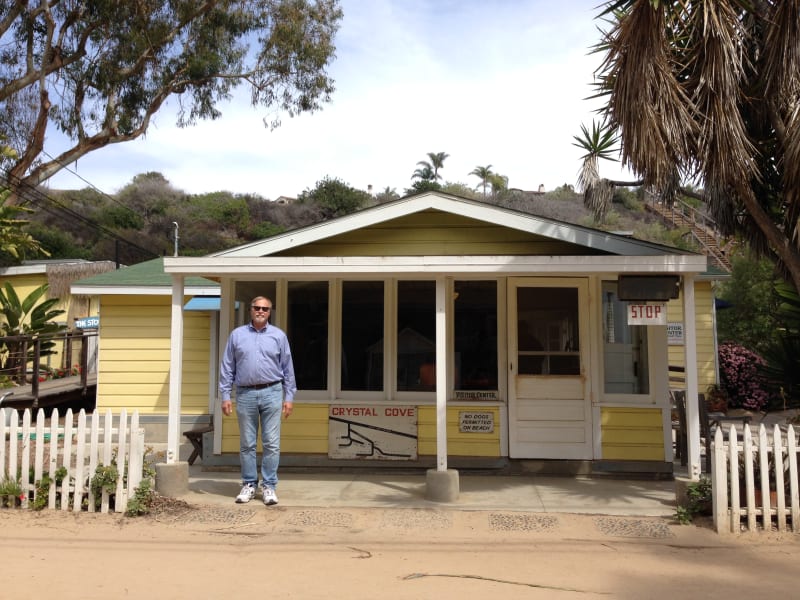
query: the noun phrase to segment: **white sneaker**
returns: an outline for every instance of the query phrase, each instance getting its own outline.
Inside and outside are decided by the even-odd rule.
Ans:
[[[246,503],[250,501],[255,495],[255,486],[249,484],[245,484],[242,488],[240,492],[237,496],[235,500],[236,503]]]
[[[274,487],[268,485],[262,486],[262,496],[264,504],[268,506],[278,504],[278,499]]]

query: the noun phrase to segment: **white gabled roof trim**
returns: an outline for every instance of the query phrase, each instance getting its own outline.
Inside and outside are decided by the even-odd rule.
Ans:
[[[328,221],[209,255],[213,257],[240,258],[269,256],[278,252],[304,245],[430,209],[458,215],[533,234],[541,235],[552,239],[619,254],[660,255],[679,251],[647,242],[549,219],[436,192],[430,192],[377,206]]]
[[[595,273],[617,272],[662,273],[701,273],[707,269],[707,258],[703,255],[611,256],[401,256],[375,257],[286,257],[240,258],[233,260],[228,257],[164,257],[164,271],[173,274],[210,276],[253,275],[257,274],[282,276],[337,275],[370,274],[381,275],[407,273],[447,274],[456,273],[486,274]]]
[[[70,294],[75,295],[95,296],[104,295],[161,295],[170,296],[172,293],[172,286],[94,286],[82,285],[78,286],[74,285],[70,287]],[[218,296],[220,293],[220,287],[201,287],[185,286],[185,295],[200,296]]]

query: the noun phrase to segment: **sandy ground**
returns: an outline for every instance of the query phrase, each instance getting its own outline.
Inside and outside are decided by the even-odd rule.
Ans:
[[[243,597],[316,599],[321,598],[372,599],[471,598],[480,597],[514,599],[626,598],[635,599],[791,597],[797,585],[796,566],[800,557],[800,534],[769,532],[723,537],[711,531],[707,522],[685,527],[667,519],[612,517],[589,515],[414,509],[334,509],[279,506],[267,508],[255,501],[245,505],[191,505],[173,500],[146,517],[0,509],[0,595],[4,598],[48,597],[61,599],[130,598],[167,599]]]

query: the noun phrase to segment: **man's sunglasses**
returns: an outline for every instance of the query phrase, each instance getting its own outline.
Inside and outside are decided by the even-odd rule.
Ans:
[[[264,311],[262,312],[268,312],[272,310],[272,307],[255,306],[251,306],[251,309],[258,312]]]

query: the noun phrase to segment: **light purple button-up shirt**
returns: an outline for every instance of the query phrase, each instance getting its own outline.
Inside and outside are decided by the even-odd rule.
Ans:
[[[230,400],[233,386],[250,386],[279,381],[283,381],[284,398],[285,402],[292,402],[297,390],[292,358],[287,336],[281,329],[271,324],[260,330],[256,330],[250,322],[233,330],[230,335],[223,354],[220,366],[219,387],[222,401]]]

